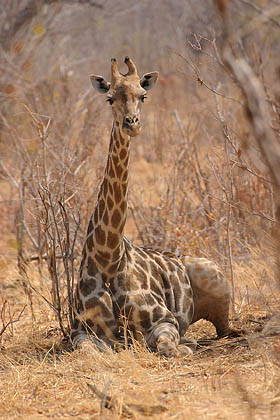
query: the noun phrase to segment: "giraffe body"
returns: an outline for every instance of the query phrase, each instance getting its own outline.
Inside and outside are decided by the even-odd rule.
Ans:
[[[84,273],[78,287],[78,299],[81,306],[79,312],[81,316],[77,320],[77,332],[79,336],[79,325],[85,332],[83,324],[87,325],[89,333],[93,333],[97,337],[110,346],[125,341],[124,332],[124,319],[127,323],[127,327],[130,332],[137,340],[146,342],[149,347],[154,350],[158,349],[158,340],[163,334],[167,334],[168,349],[161,350],[164,354],[176,352],[176,348],[191,322],[193,317],[193,300],[192,291],[187,273],[183,264],[176,256],[167,256],[163,253],[135,246],[125,238],[124,243],[124,252],[118,272],[111,277],[103,274],[103,279],[95,266],[96,273],[92,276],[88,276],[88,259],[84,260],[81,269]]]
[[[152,88],[157,78],[157,72],[147,73],[140,80],[133,62],[127,56],[125,60],[129,71],[125,76],[119,73],[116,60],[112,59],[110,84],[102,76],[91,76],[92,84],[99,92],[108,94],[108,100],[112,107],[114,119],[107,163],[95,210],[90,220],[83,252],[75,298],[75,310],[76,314],[71,334],[74,347],[91,336],[100,351],[107,346],[113,347],[128,340],[127,334],[147,344],[149,348],[167,356],[192,353],[192,347],[184,336],[190,324],[202,318],[208,319],[214,324],[220,336],[231,333],[228,322],[228,315],[230,296],[228,284],[215,264],[205,259],[192,259],[188,257],[182,262],[180,258],[171,253],[161,252],[135,246],[124,236],[127,208],[128,178],[129,157],[131,137],[138,135],[140,131],[140,107],[145,98],[146,91]]]

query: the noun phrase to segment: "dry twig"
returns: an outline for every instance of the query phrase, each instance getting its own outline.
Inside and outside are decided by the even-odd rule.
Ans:
[[[9,326],[15,324],[13,323],[19,322],[21,317],[25,310],[27,305],[24,305],[24,306],[18,315],[19,316],[15,319],[14,320],[15,312],[11,315],[10,316],[8,321],[5,320],[6,308],[8,304],[7,300],[4,300],[0,313],[1,320],[2,322],[2,326],[0,330],[0,339],[6,330]]]
[[[120,412],[124,415],[129,417],[136,418],[135,411],[141,413],[142,415],[149,416],[156,414],[162,413],[166,411],[166,407],[159,405],[155,405],[153,406],[141,404],[125,403],[120,404],[120,402],[114,397],[109,394],[106,389],[106,393],[101,391],[94,385],[88,382],[87,383],[88,387],[99,397],[106,408],[111,409],[115,411]]]

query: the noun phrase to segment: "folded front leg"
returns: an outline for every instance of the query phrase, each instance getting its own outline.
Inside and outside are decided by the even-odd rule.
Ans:
[[[189,355],[193,353],[193,350],[187,345],[181,344],[180,337],[177,327],[173,324],[167,322],[163,322],[154,327],[147,339],[147,343],[150,348],[154,349],[161,355],[168,357],[176,357]]]

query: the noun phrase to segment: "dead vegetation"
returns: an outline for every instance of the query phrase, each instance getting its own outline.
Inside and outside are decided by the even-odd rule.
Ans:
[[[2,27],[11,36],[2,44],[0,66],[0,221],[2,234],[0,240],[0,417],[7,419],[81,418],[234,419],[276,419],[280,417],[279,264],[279,219],[277,177],[265,158],[266,145],[259,145],[268,131],[274,143],[273,158],[279,153],[280,116],[279,87],[279,2],[231,1],[229,13],[235,16],[226,35],[212,2],[174,1],[176,7],[163,0],[155,5],[151,2],[97,1],[45,1],[33,2],[12,0],[12,7],[0,6]],[[120,60],[128,53],[144,73],[150,60],[161,76],[157,88],[143,108],[144,130],[132,148],[129,219],[126,227],[127,235],[136,242],[149,246],[214,259],[227,274],[233,290],[232,323],[246,331],[243,338],[215,341],[213,328],[204,321],[190,327],[189,334],[199,340],[199,349],[191,358],[167,360],[149,352],[137,344],[118,353],[98,353],[91,345],[73,353],[66,340],[72,320],[72,294],[88,219],[94,205],[106,158],[111,120],[109,107],[95,96],[88,81],[91,72],[105,73],[111,56],[116,55]],[[250,76],[246,88],[231,64],[236,58],[249,64]],[[250,90],[252,74],[256,75],[260,88]],[[223,13],[226,1],[216,1]],[[230,50],[225,51],[223,41],[230,45]],[[25,10],[30,12],[24,22]]]

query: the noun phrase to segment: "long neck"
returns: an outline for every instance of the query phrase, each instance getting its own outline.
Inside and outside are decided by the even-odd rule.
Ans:
[[[99,272],[107,273],[112,275],[117,272],[124,250],[123,238],[127,212],[128,174],[130,147],[130,138],[121,131],[118,123],[114,123],[112,128],[110,145],[107,163],[103,181],[101,185],[95,210],[89,224],[88,231],[88,238],[87,242],[90,253],[97,267]]]

